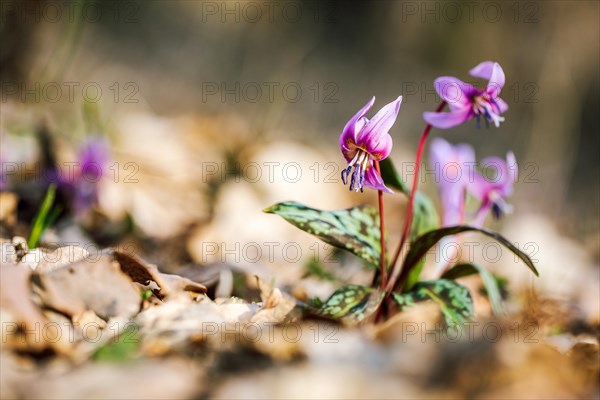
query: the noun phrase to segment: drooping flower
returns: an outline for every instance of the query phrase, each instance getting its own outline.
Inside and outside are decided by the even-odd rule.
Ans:
[[[482,166],[492,166],[496,171],[495,177],[490,178],[485,174],[476,173],[474,177],[474,181],[470,188],[471,193],[482,202],[475,216],[475,226],[482,226],[487,215],[491,210],[494,217],[498,219],[504,215],[512,211],[512,207],[505,199],[513,194],[513,185],[517,181],[518,173],[518,168],[514,154],[510,152],[506,156],[506,161],[498,157],[490,157],[482,160]]]
[[[498,96],[505,83],[505,76],[501,66],[496,62],[486,61],[481,63],[469,71],[470,75],[489,80],[484,89],[479,89],[454,77],[443,76],[435,80],[434,85],[437,92],[442,99],[447,102],[451,112],[425,112],[423,116],[426,122],[438,128],[446,129],[459,125],[475,117],[479,128],[482,116],[488,126],[491,121],[497,128],[504,119],[501,115],[508,109],[508,105]]]
[[[442,222],[443,226],[453,226],[462,224],[464,219],[465,193],[469,189],[469,184],[473,182],[473,174],[475,163],[475,153],[473,147],[468,144],[464,144],[452,145],[444,139],[438,138],[432,139],[430,150],[430,160],[431,166],[435,172],[435,176],[443,209],[443,215]]]
[[[365,117],[366,113],[370,110],[375,100],[375,96],[347,122],[341,134],[339,140],[342,153],[349,165],[341,173],[342,182],[346,185],[350,176],[350,190],[363,191],[364,186],[388,192],[392,192],[384,183],[374,166],[374,161],[380,161],[388,157],[391,151],[393,142],[388,132],[396,120],[402,100],[402,95],[394,101],[385,106],[370,120]]]
[[[473,148],[467,144],[452,145],[443,139],[437,138],[431,142],[430,155],[431,163],[435,173],[443,209],[443,226],[452,226],[467,223],[481,228],[490,210],[496,219],[509,212],[513,208],[507,203],[506,198],[512,195],[514,182],[517,178],[517,165],[513,152],[508,152],[506,161],[498,157],[491,157],[483,159],[481,165],[487,170],[489,166],[495,169],[495,176],[488,176],[487,171],[479,172],[475,169],[475,154]],[[470,217],[465,214],[466,196],[467,192],[479,201],[479,205],[475,214]]]

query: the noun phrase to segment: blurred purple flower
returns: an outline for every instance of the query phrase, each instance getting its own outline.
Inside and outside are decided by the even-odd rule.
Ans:
[[[490,210],[495,218],[498,219],[504,215],[512,211],[512,206],[506,202],[506,198],[512,195],[513,191],[513,186],[517,179],[518,175],[518,168],[514,154],[510,152],[506,156],[506,161],[498,157],[490,157],[482,160],[482,165],[487,166],[493,166],[496,170],[496,175],[492,179],[476,172],[474,181],[470,188],[471,193],[482,202],[475,216],[475,226],[482,226],[486,217]]]
[[[75,213],[80,214],[96,204],[98,200],[99,183],[102,177],[106,172],[110,158],[110,152],[108,143],[102,138],[98,137],[91,137],[84,142],[80,148],[77,157],[77,167],[73,173],[65,177],[61,177],[61,183],[68,188],[72,196]]]
[[[462,224],[464,217],[465,193],[469,186],[469,182],[473,182],[473,177],[471,172],[475,163],[475,154],[472,146],[465,144],[452,145],[444,139],[438,138],[431,141],[430,154],[430,161],[436,175],[436,180],[443,209],[443,217],[442,222],[443,226],[453,226]]]
[[[490,157],[483,160],[481,164],[487,167],[492,166],[496,171],[495,176],[491,178],[474,170],[475,160],[475,154],[473,148],[467,144],[452,145],[443,139],[437,138],[432,141],[430,151],[431,164],[436,172],[436,179],[443,209],[443,226],[453,226],[463,224],[465,219],[464,211],[467,191],[481,202],[472,222],[473,226],[482,227],[486,217],[491,210],[496,219],[509,212],[513,209],[505,200],[513,193],[513,185],[517,178],[517,164],[513,153],[509,151],[506,161],[498,157]]]
[[[388,157],[391,151],[393,142],[388,132],[396,120],[402,100],[402,96],[385,106],[370,120],[365,117],[366,113],[370,110],[375,100],[375,96],[347,122],[339,139],[342,153],[349,165],[341,173],[342,182],[346,185],[350,176],[350,190],[363,191],[364,186],[392,193],[390,189],[386,187],[381,177],[374,167],[374,161],[380,161]]]
[[[448,103],[451,112],[425,112],[423,116],[426,122],[438,128],[446,129],[459,125],[475,117],[479,128],[482,115],[488,125],[491,121],[497,128],[504,119],[501,115],[508,109],[508,105],[498,97],[505,83],[505,76],[500,64],[486,60],[468,72],[475,77],[488,79],[488,83],[482,91],[469,84],[464,82],[457,78],[444,76],[435,80],[434,86],[441,98]]]

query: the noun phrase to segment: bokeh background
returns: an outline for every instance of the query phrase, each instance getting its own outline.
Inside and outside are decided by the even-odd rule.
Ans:
[[[434,1],[248,1],[72,1],[2,1],[0,28],[1,159],[3,167],[2,237],[27,236],[29,224],[50,181],[48,173],[78,160],[78,153],[93,136],[103,138],[109,147],[107,166],[97,186],[97,200],[76,211],[68,192],[60,195],[66,211],[46,235],[46,242],[128,246],[163,269],[214,282],[230,280],[224,270],[249,275],[256,273],[275,280],[301,296],[327,296],[334,286],[306,276],[306,264],[313,258],[326,259],[332,250],[261,210],[277,201],[296,200],[323,209],[345,208],[361,202],[376,204],[374,193],[350,194],[338,178],[344,163],[338,148],[338,137],[345,123],[371,96],[377,96],[376,108],[404,95],[400,116],[391,133],[394,140],[393,158],[404,178],[411,181],[416,147],[423,125],[422,112],[433,110],[440,101],[433,89],[433,79],[446,74],[470,81],[468,70],[485,59],[500,62],[507,78],[501,97],[510,105],[501,128],[477,129],[474,122],[446,131],[434,130],[432,136],[474,145],[478,158],[515,152],[521,172],[511,200],[515,212],[490,225],[534,255],[542,275],[536,280],[508,254],[493,263],[518,291],[533,291],[577,310],[582,320],[593,324],[599,321],[600,240],[599,189],[599,3],[595,1],[497,1],[454,2]],[[406,199],[399,194],[386,196],[390,243],[399,237]],[[369,276],[350,258],[338,277],[368,283]],[[423,190],[436,199],[435,184],[430,174],[423,178]],[[235,292],[235,282],[214,289],[225,295]]]

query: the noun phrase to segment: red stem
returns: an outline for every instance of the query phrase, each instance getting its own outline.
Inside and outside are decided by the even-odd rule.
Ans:
[[[392,269],[391,278],[386,288],[387,293],[395,288],[395,282],[400,272],[396,265],[400,254],[409,234],[413,215],[414,199],[417,191],[419,179],[419,174],[422,156],[429,133],[433,125],[427,124],[421,136],[418,147],[416,157],[415,176],[414,174],[412,189],[410,193],[406,219],[405,221],[401,238],[398,248],[397,248],[391,263]],[[442,111],[446,104],[443,100],[436,109],[436,113]]]
[[[387,277],[386,254],[385,242],[384,229],[384,209],[383,192],[378,189],[379,214],[380,218],[380,231],[381,253],[380,271],[381,277],[381,290],[385,290],[387,283]],[[378,161],[374,160],[374,166],[378,174],[381,176],[380,166]]]

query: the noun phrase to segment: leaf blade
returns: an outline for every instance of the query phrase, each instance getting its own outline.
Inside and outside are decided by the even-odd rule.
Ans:
[[[267,208],[263,212],[277,214],[288,222],[302,230],[315,236],[333,246],[347,250],[368,262],[374,268],[379,264],[381,251],[378,212],[374,207],[364,205],[344,210],[326,211],[320,210],[295,202],[282,202]]]
[[[464,225],[459,226],[447,227],[428,232],[416,239],[409,251],[404,261],[401,277],[398,280],[402,282],[403,280],[432,247],[440,240],[444,237],[464,232],[471,231],[478,232],[495,239],[517,255],[536,276],[540,275],[529,256],[517,248],[504,237],[497,233],[483,229]]]
[[[481,278],[493,311],[497,315],[502,314],[504,310],[502,303],[502,296],[496,280],[492,274],[482,266],[474,263],[457,264],[442,275],[442,279],[449,279],[453,280],[473,274],[479,274]]]
[[[413,291],[401,294],[393,292],[392,297],[401,311],[420,302],[431,300],[438,304],[448,325],[456,324],[462,325],[473,317],[474,313],[472,298],[467,288],[451,280],[445,279],[440,279],[433,281],[424,281],[417,283],[414,287]]]
[[[360,322],[372,314],[379,306],[384,297],[384,293],[378,290],[367,286],[355,285],[345,285],[336,290],[323,304],[317,312],[318,315],[322,317],[341,321],[348,324],[355,324]]]

